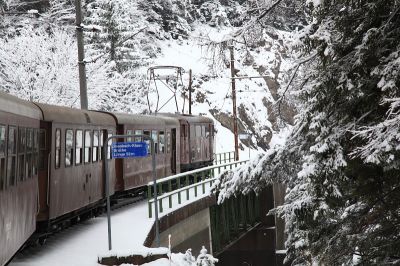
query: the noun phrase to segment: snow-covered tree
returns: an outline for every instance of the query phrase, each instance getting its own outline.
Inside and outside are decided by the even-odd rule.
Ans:
[[[87,33],[89,37],[89,53],[93,58],[101,57],[105,57],[110,61],[114,61],[119,72],[121,73],[143,64],[149,56],[154,56],[156,52],[150,43],[145,42],[140,36],[148,25],[143,19],[143,15],[138,8],[138,3],[134,1],[122,0],[111,1],[105,0],[94,0],[88,2],[86,7],[87,13],[86,24],[95,25],[101,27],[101,32]]]
[[[258,189],[275,181],[284,181],[288,188],[284,206],[275,210],[285,218],[288,237],[286,242],[287,252],[286,261],[293,265],[382,265],[400,263],[400,174],[399,84],[400,21],[400,2],[393,0],[327,1],[304,1],[312,4],[313,21],[298,34],[299,43],[296,48],[303,58],[299,60],[300,81],[292,92],[300,100],[299,112],[295,125],[285,145],[279,149],[269,151],[266,155],[251,163],[239,172],[225,175],[220,184],[222,191],[220,200],[234,194]]]
[[[59,28],[53,28],[50,33],[42,29],[24,29],[19,36],[0,40],[0,89],[24,99],[53,104],[79,107],[79,89],[77,59],[77,45],[73,35]],[[134,84],[131,79],[115,72],[115,65],[102,58],[94,62],[87,64],[89,107],[93,109],[135,112],[141,112],[144,108],[144,102],[140,101],[143,97],[139,88],[141,84]]]

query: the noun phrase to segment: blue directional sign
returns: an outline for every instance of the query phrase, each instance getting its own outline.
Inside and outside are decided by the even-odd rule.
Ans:
[[[148,155],[148,144],[145,142],[115,142],[117,143],[112,143],[111,152],[112,150],[112,158],[121,158],[140,157],[144,157]]]

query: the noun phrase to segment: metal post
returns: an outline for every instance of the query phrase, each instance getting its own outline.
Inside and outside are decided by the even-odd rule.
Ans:
[[[111,223],[110,204],[109,186],[108,167],[108,158],[107,154],[108,146],[108,141],[113,137],[108,137],[106,141],[104,142],[103,147],[103,154],[104,168],[105,186],[106,200],[107,212],[108,232],[108,247],[110,251],[112,249],[111,234]]]
[[[234,134],[235,154],[235,160],[239,160],[238,145],[238,136],[237,119],[236,96],[235,81],[234,76],[235,78],[234,61],[234,48],[232,43],[229,47],[231,60],[230,69],[231,67],[231,73],[232,93],[233,109],[234,129]]]
[[[156,166],[156,162],[155,153],[154,140],[148,136],[147,136],[151,143],[152,161],[153,181],[154,194],[155,212],[155,225],[156,243],[156,247],[159,247],[160,245],[159,229],[158,212],[158,204],[157,189],[157,185]]]
[[[87,110],[88,108],[87,88],[86,77],[85,65],[84,58],[84,41],[83,34],[82,19],[81,0],[75,0],[76,10],[76,30],[78,50],[78,55],[79,75],[80,95],[81,109]]]
[[[189,73],[189,87],[188,85],[189,91],[189,115],[193,114],[192,113],[191,111],[192,101],[192,93],[191,95],[192,91],[192,71],[190,68]]]

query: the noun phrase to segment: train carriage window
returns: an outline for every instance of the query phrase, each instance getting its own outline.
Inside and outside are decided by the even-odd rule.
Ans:
[[[32,168],[33,176],[37,175],[38,171],[38,156],[39,150],[38,129],[34,129],[33,132],[33,153],[32,164]]]
[[[2,125],[0,125],[0,191],[4,189],[5,185],[6,177],[6,164],[5,166],[6,160],[5,156],[6,154],[5,150],[6,148],[6,126]]]
[[[28,128],[26,132],[26,152],[25,171],[26,175],[24,176],[27,178],[31,178],[32,176],[32,161],[33,143],[33,130],[32,128]]]
[[[158,151],[158,134],[157,130],[152,130],[152,134],[151,136],[153,140],[154,146],[154,150],[157,155]]]
[[[42,128],[39,132],[39,151],[40,149],[39,156],[39,168],[40,170],[44,170],[45,168],[45,160],[46,142],[46,131],[43,129]]]
[[[9,126],[8,133],[8,137],[7,156],[8,154],[7,163],[7,177],[6,186],[15,185],[17,176],[16,174],[17,160],[17,154],[16,156],[17,151],[16,147],[17,141],[17,128],[15,127]]]
[[[75,164],[78,165],[82,164],[83,160],[83,131],[81,130],[76,130],[75,139]]]
[[[103,154],[104,150],[103,152],[104,140],[104,133],[102,129],[100,132],[100,147],[99,160],[101,161],[103,158]]]
[[[202,136],[202,132],[201,127],[200,125],[196,125],[196,137],[201,137]]]
[[[194,125],[190,125],[190,139],[192,139],[192,141],[195,137],[196,136],[195,131],[195,126]]]
[[[99,159],[98,154],[99,156],[99,131],[95,130],[94,132],[93,130],[93,143],[92,160],[93,162],[97,162]]]
[[[24,180],[26,176],[25,166],[25,162],[26,154],[25,156],[26,148],[26,129],[24,128],[19,128],[18,141],[18,177],[19,181],[23,181]]]
[[[206,132],[205,128],[206,128],[203,124],[201,127],[201,131],[203,132],[201,134],[204,138],[206,136]]]
[[[111,147],[113,140],[114,139],[110,139],[107,144],[107,159],[111,159]],[[108,134],[108,138],[114,135],[113,134],[112,132],[111,132],[109,133]]]
[[[4,125],[0,125],[0,156],[4,156],[5,155],[6,141],[6,127]]]
[[[134,131],[130,130],[127,130],[126,134],[128,135],[132,135],[133,133],[132,132]],[[131,142],[132,140],[131,136],[130,138],[129,136],[127,139],[127,142]]]
[[[171,133],[169,132],[167,132],[167,153],[170,153],[171,151]]]
[[[74,149],[73,142],[74,137],[74,133],[72,129],[68,129],[66,130],[65,139],[65,166],[67,167],[72,166],[73,162]]]
[[[56,129],[55,134],[55,167],[56,169],[60,168],[61,154],[61,129]]]
[[[86,130],[85,133],[85,141],[84,158],[84,162],[85,164],[90,163],[91,147],[91,131]]]
[[[207,125],[205,128],[205,136],[207,139],[210,135],[210,125]]]
[[[152,154],[151,153],[150,141],[146,139],[144,141],[146,142],[148,147],[149,147],[148,152],[148,154]],[[148,130],[144,130],[143,133],[143,135],[149,136],[150,138],[150,131]]]
[[[165,154],[165,135],[164,131],[160,131],[159,134],[159,152],[163,154],[164,152]]]
[[[135,135],[143,135],[143,134],[142,130],[135,130]],[[135,137],[135,142],[141,142],[142,141],[142,137]]]

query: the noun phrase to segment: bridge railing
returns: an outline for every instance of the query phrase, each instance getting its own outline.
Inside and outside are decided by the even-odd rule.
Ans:
[[[216,255],[223,250],[223,248],[234,240],[239,238],[260,223],[260,199],[258,195],[253,192],[251,192],[245,195],[241,194],[224,200],[223,204],[215,205],[210,207],[211,235],[213,251]]]
[[[164,202],[167,201],[168,207],[170,209],[174,208],[180,205],[185,201],[186,202],[195,199],[209,191],[216,179],[216,176],[229,169],[232,169],[247,162],[249,160],[244,160],[240,161],[237,161],[216,165],[206,167],[174,175],[157,180],[157,188],[158,208],[160,213],[164,212]],[[154,182],[148,182],[148,206],[149,218],[152,218],[153,214],[153,208],[155,203],[153,191]]]
[[[214,164],[219,164],[231,162],[235,160],[235,152],[233,151],[227,151],[229,152],[215,153],[214,156]]]

